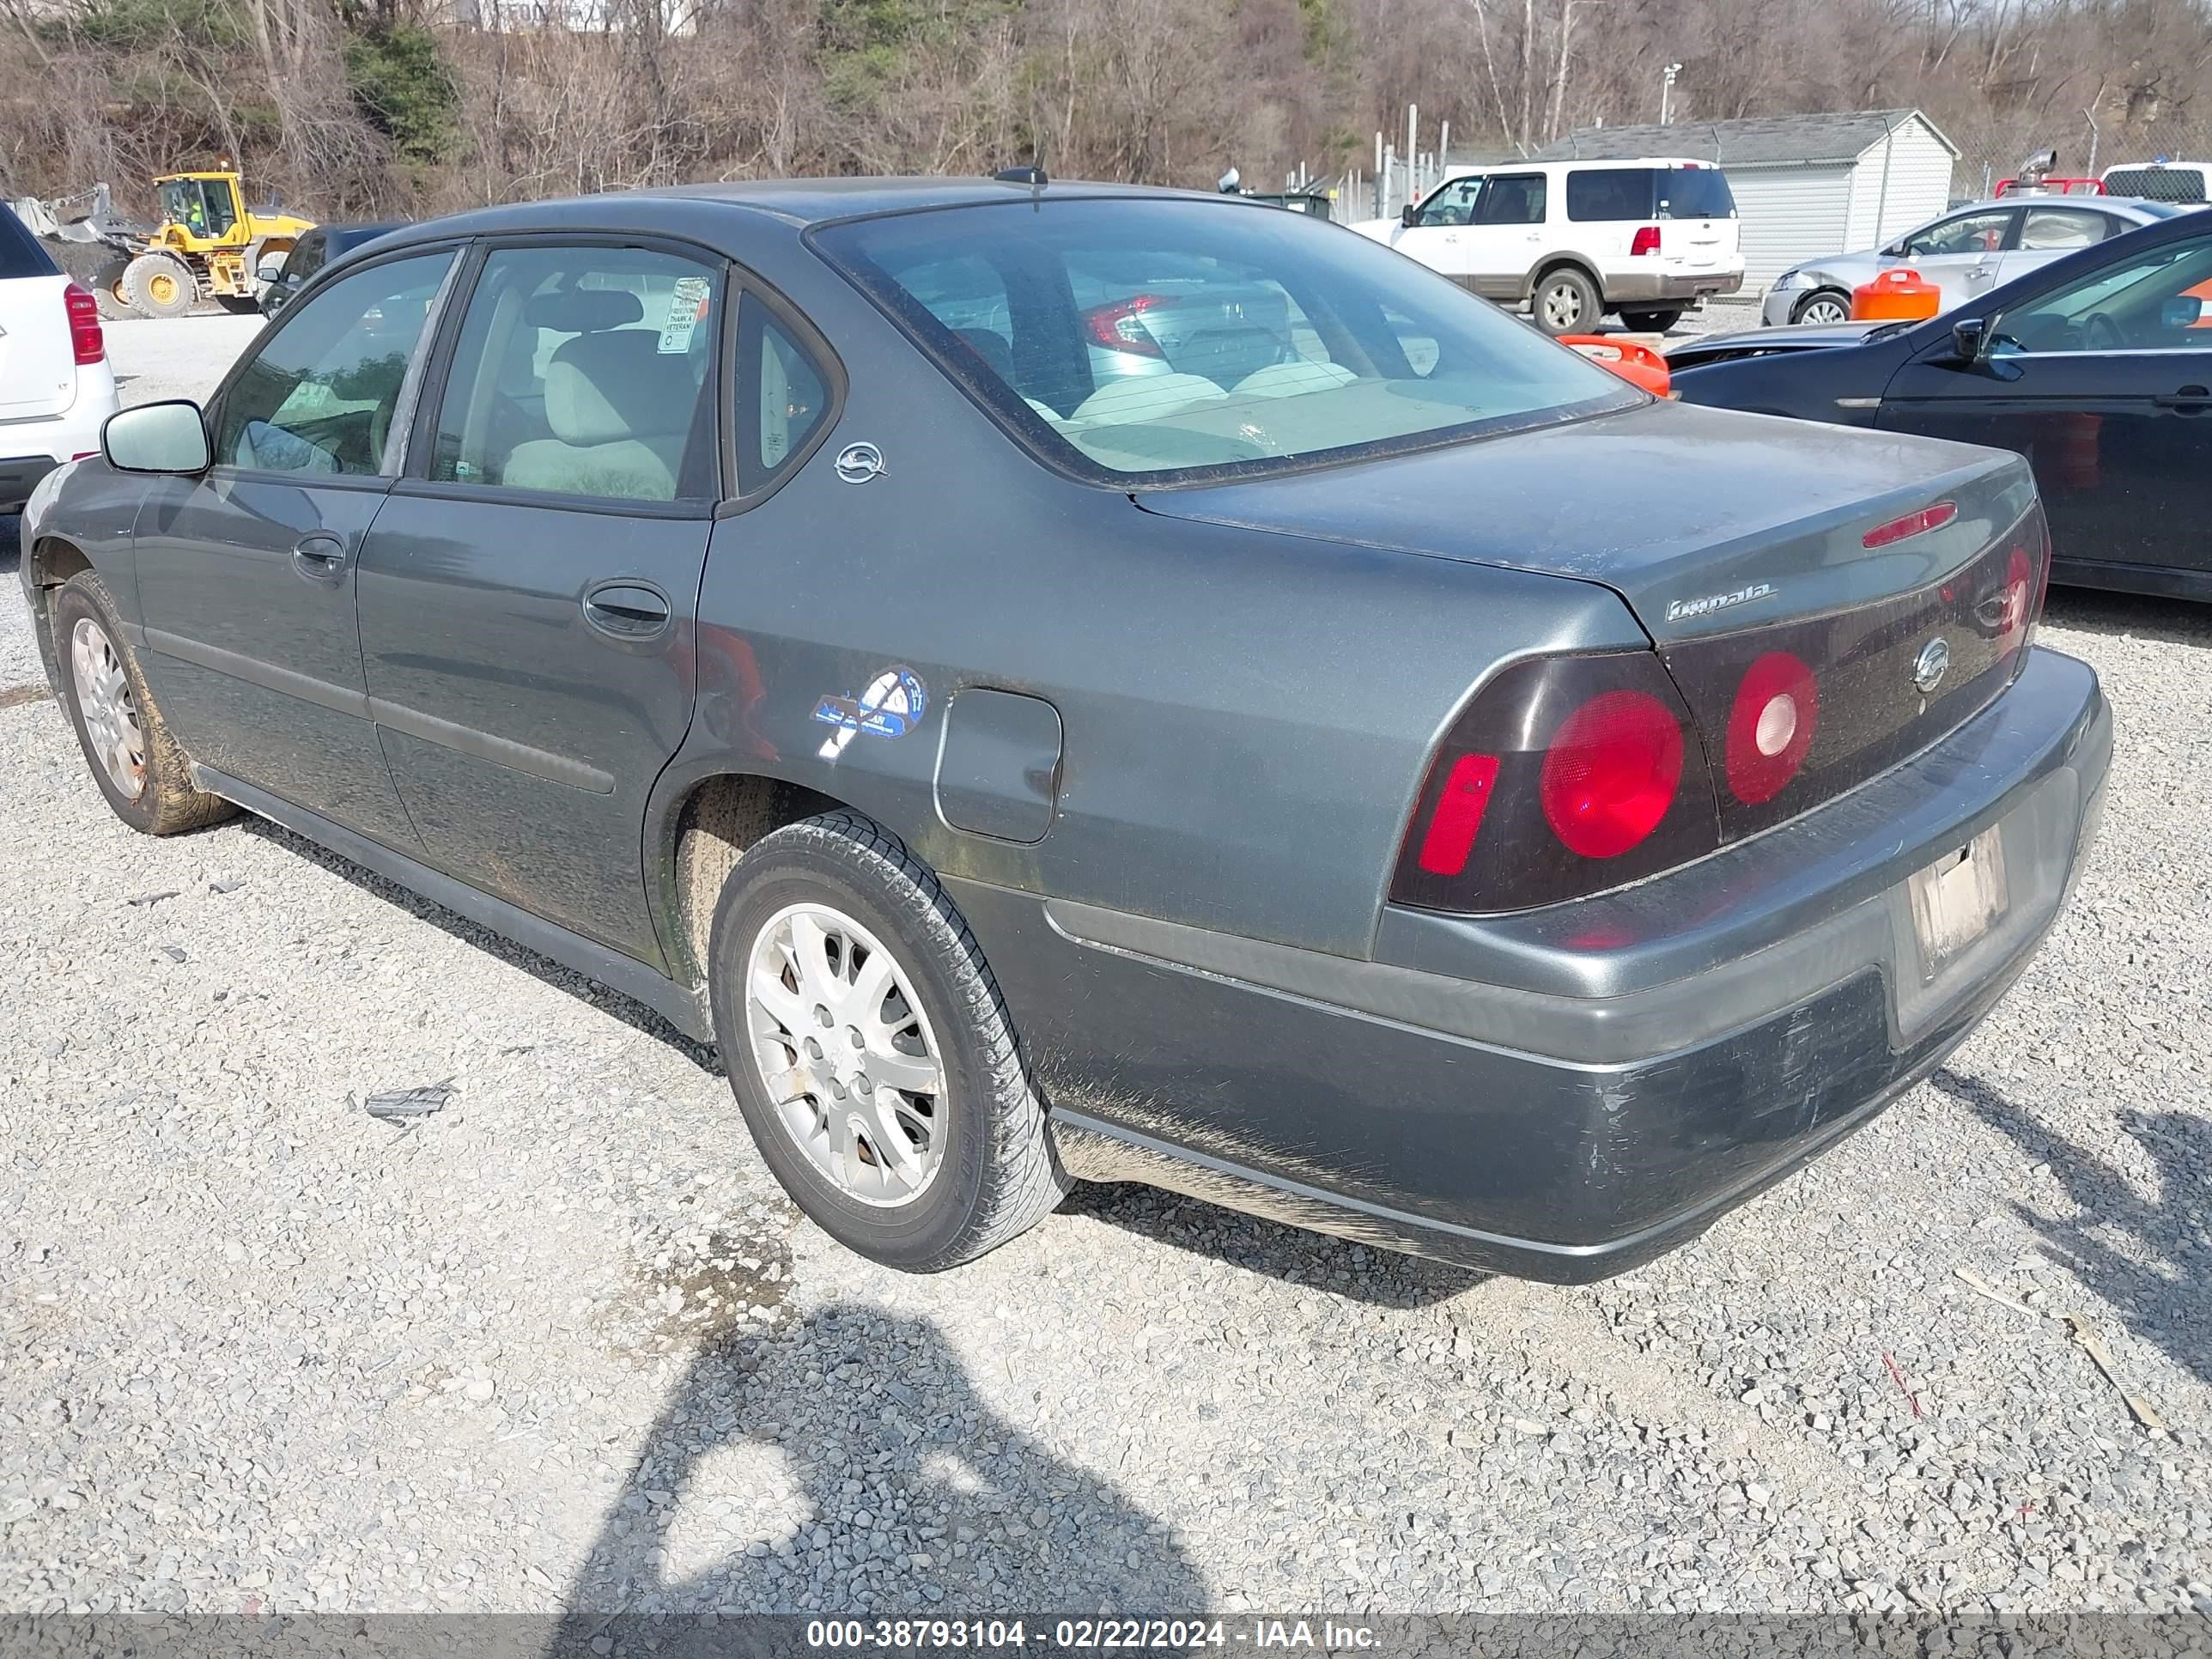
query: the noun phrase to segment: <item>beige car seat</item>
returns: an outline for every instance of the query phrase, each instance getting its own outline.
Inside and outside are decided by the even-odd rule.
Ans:
[[[505,463],[503,482],[512,487],[639,500],[674,500],[699,391],[686,356],[659,352],[659,334],[642,328],[577,335],[557,348],[548,364],[544,379],[544,413],[552,437],[520,443]]]

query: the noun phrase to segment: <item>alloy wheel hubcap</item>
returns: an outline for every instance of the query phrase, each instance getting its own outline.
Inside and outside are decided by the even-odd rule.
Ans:
[[[1582,307],[1578,295],[1571,289],[1562,285],[1547,291],[1544,299],[1545,320],[1554,328],[1563,331],[1572,326],[1579,318]]]
[[[1810,324],[1832,324],[1847,320],[1847,313],[1843,307],[1832,301],[1823,300],[1807,306],[1799,320]]]
[[[756,1073],[785,1133],[811,1164],[844,1194],[874,1207],[890,1208],[910,1203],[926,1192],[943,1165],[946,1132],[944,1069],[937,1041],[906,975],[878,939],[855,921],[827,904],[803,902],[772,915],[756,937],[747,968],[747,1020]]]
[[[145,787],[145,744],[131,689],[121,661],[106,632],[90,618],[77,621],[70,641],[72,674],[80,713],[96,757],[116,789],[126,799],[136,799]]]

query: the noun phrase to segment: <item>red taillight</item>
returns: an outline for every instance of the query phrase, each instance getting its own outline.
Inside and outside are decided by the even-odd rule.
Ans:
[[[2039,505],[2022,519],[2008,556],[2001,634],[2007,640],[2003,648],[2008,653],[2025,644],[2043,612],[2051,574],[2051,552],[2046,525]]]
[[[1863,547],[1872,550],[1947,526],[1957,517],[1957,505],[1947,501],[1936,503],[1869,530],[1863,537]]]
[[[1544,815],[1562,842],[1585,859],[1613,859],[1644,842],[1672,805],[1681,774],[1684,745],[1679,720],[1659,699],[1641,691],[1619,690],[1602,694],[1576,709],[1555,732],[1543,762],[1540,788]]]
[[[95,365],[105,359],[104,333],[94,296],[82,286],[71,283],[64,290],[64,301],[76,365]]]
[[[1656,224],[1640,227],[1634,232],[1630,250],[1631,256],[1658,255],[1661,252],[1661,228]]]
[[[1171,302],[1167,297],[1148,294],[1141,294],[1094,307],[1083,313],[1089,338],[1097,344],[1121,351],[1155,357],[1164,356],[1159,346],[1145,328],[1141,319],[1143,313]]]
[[[1796,775],[1811,745],[1817,722],[1818,696],[1814,675],[1802,660],[1788,652],[1771,651],[1756,659],[1746,672],[1732,707],[1726,740],[1724,770],[1729,790],[1744,804],[1755,806],[1773,799]]]
[[[1481,825],[1501,763],[1496,756],[1468,754],[1459,757],[1453,763],[1422,842],[1419,858],[1419,868],[1436,875],[1455,876],[1464,871]]]
[[[1713,787],[1688,711],[1656,653],[1645,650],[1528,659],[1503,669],[1456,719],[1440,744],[1402,839],[1390,889],[1393,902],[1463,913],[1513,911],[1583,896],[1691,861],[1718,844]]]

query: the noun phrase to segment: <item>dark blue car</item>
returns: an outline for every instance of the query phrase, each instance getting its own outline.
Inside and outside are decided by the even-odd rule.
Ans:
[[[2212,212],[2173,217],[2075,252],[1923,323],[1771,328],[1688,341],[1668,353],[1674,389],[1686,402],[1991,445],[2023,454],[2033,465],[2051,530],[2054,581],[2212,600]]]

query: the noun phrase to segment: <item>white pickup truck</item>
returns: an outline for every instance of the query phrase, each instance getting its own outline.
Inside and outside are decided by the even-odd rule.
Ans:
[[[96,304],[91,292],[70,280],[7,206],[0,203],[0,514],[19,509],[39,481],[58,465],[99,450],[100,427],[120,406]]]
[[[1690,307],[1741,289],[1745,273],[1735,205],[1724,173],[1709,163],[1679,157],[1618,161],[1511,162],[1455,173],[1399,217],[1355,223],[1358,231],[1504,304],[1528,305],[1538,327],[1553,336],[1590,331],[1610,312],[1634,329],[1664,331]]]

